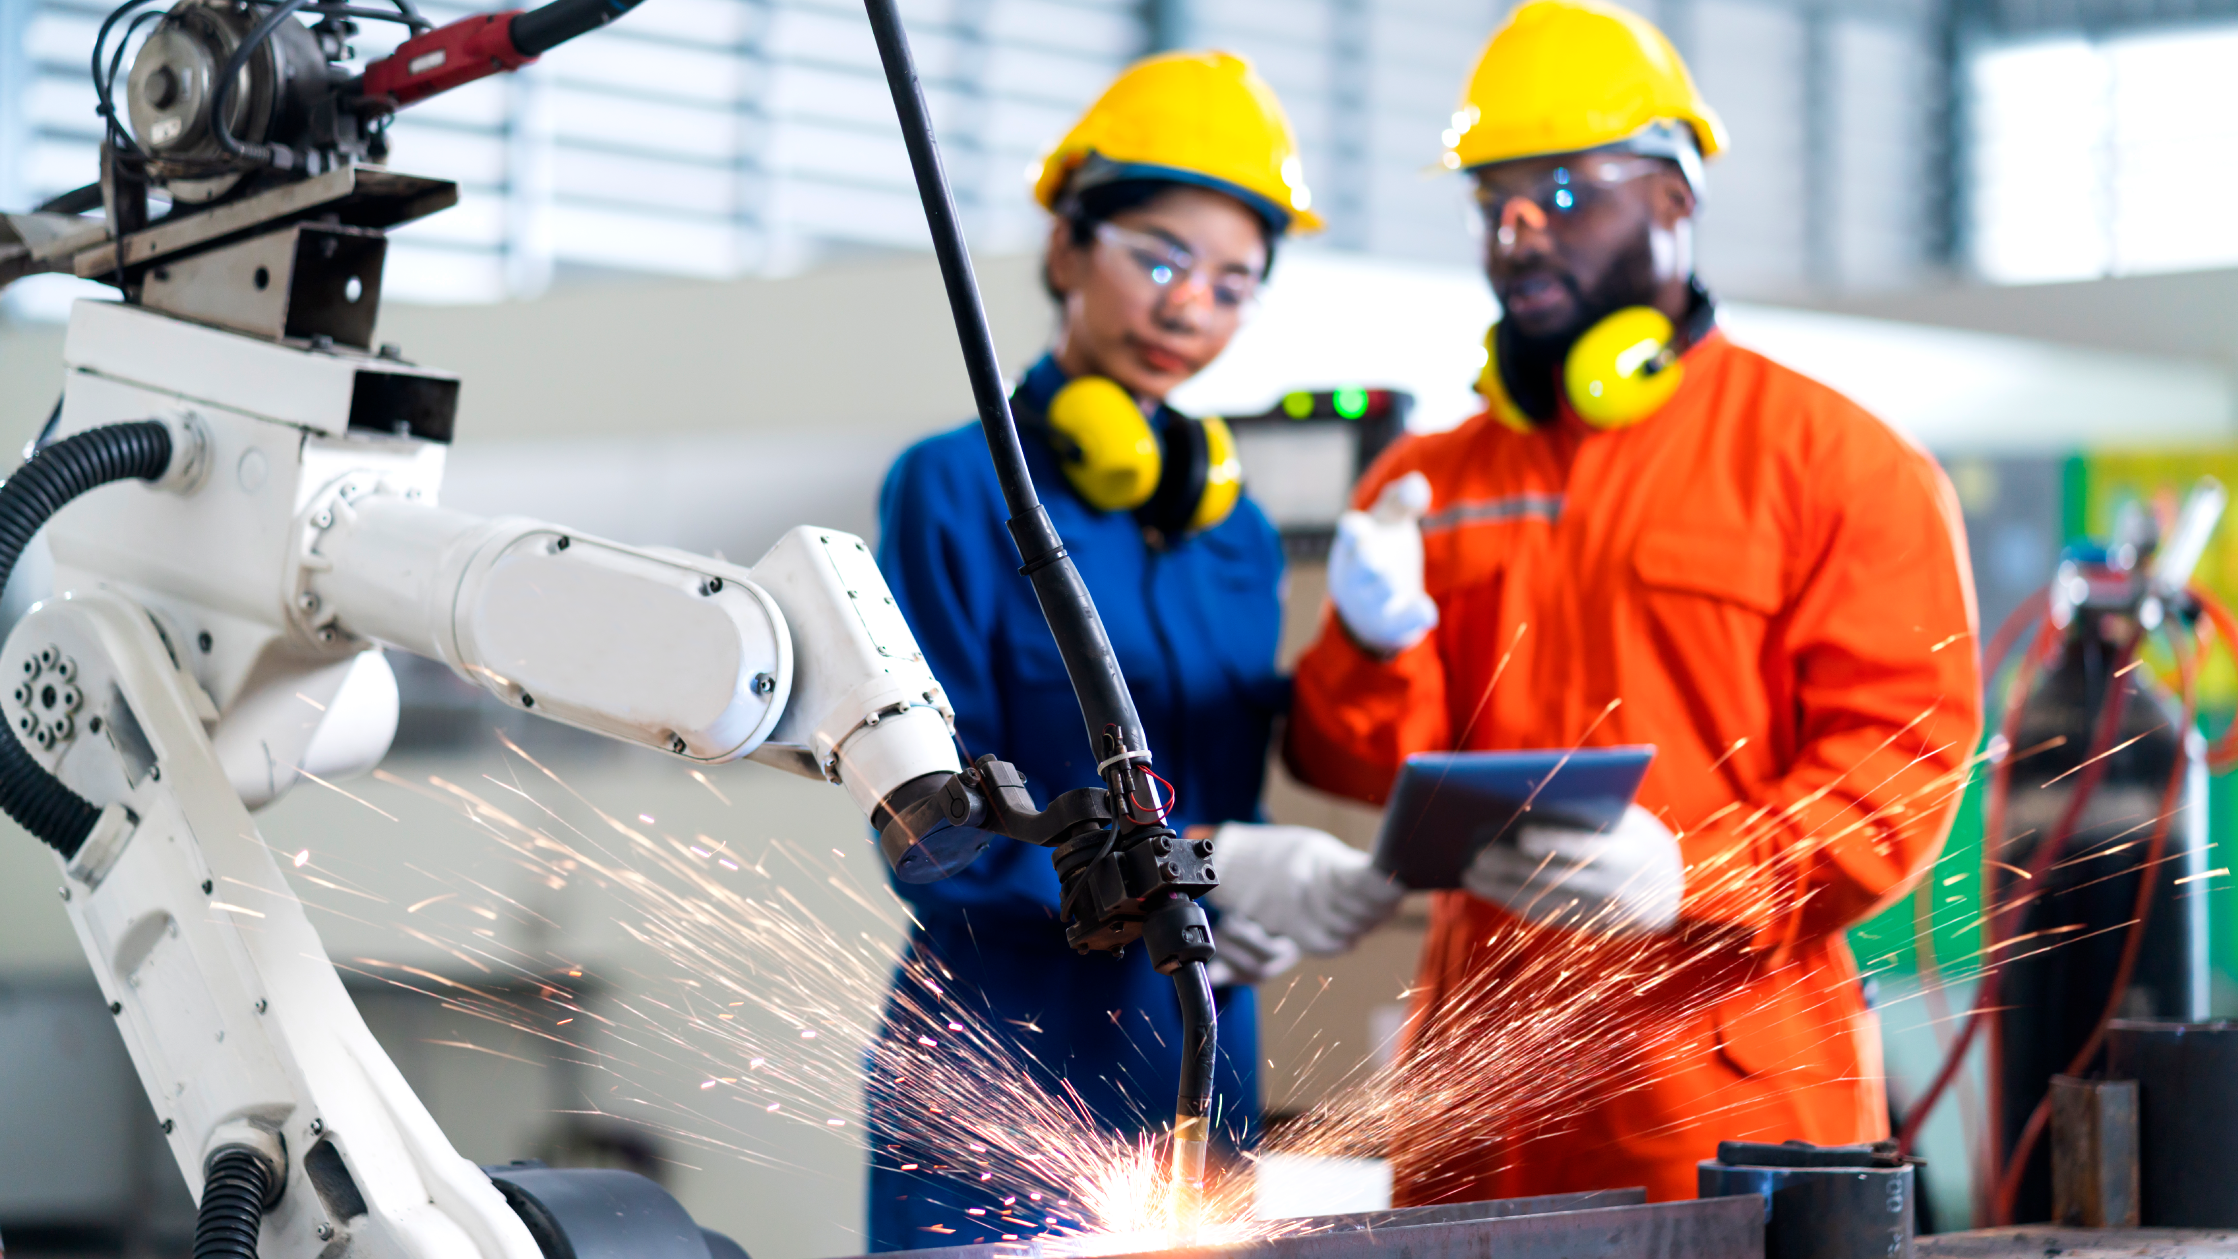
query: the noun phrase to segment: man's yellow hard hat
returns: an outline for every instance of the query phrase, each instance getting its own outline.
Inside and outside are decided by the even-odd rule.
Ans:
[[[1728,143],[1724,125],[1699,92],[1677,51],[1656,27],[1636,14],[1601,0],[1534,0],[1518,8],[1486,44],[1471,74],[1462,105],[1445,134],[1445,166],[1460,170],[1514,159],[1582,151],[1620,142],[1659,122],[1685,124],[1703,158],[1715,157]]]
[[[1043,207],[1054,210],[1086,166],[1103,182],[1125,179],[1166,179],[1215,189],[1239,197],[1278,230],[1317,231],[1324,223],[1312,211],[1294,131],[1274,91],[1244,58],[1220,51],[1180,51],[1151,56],[1127,68],[1087,110],[1071,130],[1030,173],[1035,196]]]

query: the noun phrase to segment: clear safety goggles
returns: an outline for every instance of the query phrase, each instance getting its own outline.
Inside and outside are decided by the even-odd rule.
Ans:
[[[1201,287],[1209,295],[1215,311],[1239,317],[1248,312],[1258,300],[1260,277],[1200,262],[1192,252],[1160,236],[1133,230],[1108,221],[1096,225],[1096,238],[1166,298],[1178,298]]]
[[[1518,226],[1548,231],[1588,216],[1606,202],[1612,190],[1667,166],[1663,159],[1622,153],[1586,154],[1526,181],[1516,176],[1504,181],[1498,172],[1481,176],[1473,193],[1485,222],[1501,246],[1512,246]]]

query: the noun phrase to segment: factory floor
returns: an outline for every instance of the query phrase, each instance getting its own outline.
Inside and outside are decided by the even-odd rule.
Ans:
[[[2219,1259],[2238,1256],[2238,1230],[2146,1228],[2134,1229],[2093,1229],[2023,1226],[1934,1235],[1917,1239],[1915,1246],[1916,1259],[2171,1259]]]

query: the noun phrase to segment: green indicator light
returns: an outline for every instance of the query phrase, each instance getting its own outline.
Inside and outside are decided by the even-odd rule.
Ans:
[[[1368,407],[1368,394],[1365,389],[1355,386],[1347,386],[1334,391],[1332,395],[1332,406],[1336,413],[1343,418],[1357,420],[1366,414]]]
[[[1314,407],[1313,397],[1309,392],[1300,391],[1287,394],[1282,400],[1282,411],[1291,418],[1298,420],[1306,419],[1312,414]]]

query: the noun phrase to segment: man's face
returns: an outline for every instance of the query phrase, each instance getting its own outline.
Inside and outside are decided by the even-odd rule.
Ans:
[[[1661,289],[1689,270],[1674,237],[1694,211],[1694,196],[1683,175],[1670,161],[1605,150],[1500,163],[1476,170],[1476,197],[1484,219],[1486,272],[1512,330],[1531,341],[1567,343],[1604,315],[1628,305],[1653,304]]]

